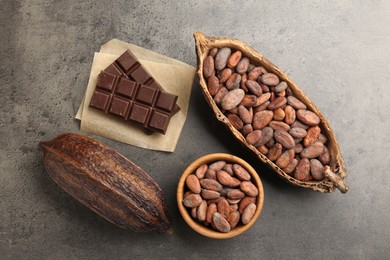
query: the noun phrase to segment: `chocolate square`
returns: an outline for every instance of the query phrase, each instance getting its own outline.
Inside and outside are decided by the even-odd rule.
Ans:
[[[99,90],[95,90],[90,102],[90,106],[97,108],[101,110],[106,111],[110,100],[111,95],[110,94]]]
[[[99,74],[98,79],[97,86],[101,88],[105,89],[111,92],[113,89],[115,85],[116,81],[116,77],[113,75],[103,72]]]
[[[137,93],[136,96],[136,100],[151,106],[154,102],[156,98],[156,93],[157,95],[158,90],[145,86],[143,86],[139,88]]]
[[[167,114],[163,112],[155,110],[153,110],[152,113],[151,118],[148,126],[156,130],[165,134],[166,131],[170,120],[169,114]]]
[[[168,112],[172,112],[176,103],[178,97],[175,95],[170,94],[165,92],[160,92],[157,98],[155,105],[156,107],[166,111]]]
[[[146,126],[147,125],[148,119],[151,109],[152,108],[141,105],[137,104],[134,104],[132,108],[128,119],[135,122],[142,124]]]
[[[130,102],[119,97],[113,97],[110,109],[110,113],[126,118],[131,105],[131,102]]]
[[[116,94],[119,94],[129,98],[133,99],[137,85],[137,83],[124,78],[121,78],[118,83],[116,90],[115,89]]]

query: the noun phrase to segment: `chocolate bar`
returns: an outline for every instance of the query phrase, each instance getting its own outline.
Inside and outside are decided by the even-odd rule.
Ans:
[[[90,102],[90,106],[100,110],[106,113],[122,117],[125,120],[139,124],[148,130],[154,131],[165,134],[172,115],[173,115],[178,96],[164,92],[151,86],[144,85],[123,77],[113,75],[103,71],[99,74],[98,81],[96,88]]]
[[[165,91],[158,82],[154,80],[154,79],[138,60],[131,52],[130,50],[126,50],[120,57],[107,67],[104,71],[115,76],[124,77],[141,84],[145,85],[161,91]],[[174,113],[179,112],[180,108],[176,103]]]

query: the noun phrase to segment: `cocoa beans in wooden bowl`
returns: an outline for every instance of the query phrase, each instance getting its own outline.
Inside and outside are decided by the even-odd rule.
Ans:
[[[177,201],[180,212],[187,224],[195,231],[207,237],[218,239],[222,239],[231,238],[241,234],[250,228],[257,220],[262,210],[264,199],[264,192],[261,180],[255,170],[246,162],[240,158],[229,154],[218,153],[203,156],[189,165],[183,173],[179,181],[177,189]]]

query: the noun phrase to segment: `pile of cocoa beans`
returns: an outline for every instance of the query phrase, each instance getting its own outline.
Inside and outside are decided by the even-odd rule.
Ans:
[[[197,168],[196,171],[188,176],[185,181],[187,190],[183,198],[183,205],[190,209],[190,213],[193,218],[206,226],[210,226],[215,230],[226,233],[237,227],[240,223],[244,225],[248,224],[252,218],[257,208],[256,204],[259,191],[257,187],[251,182],[251,176],[245,168],[238,164],[232,164],[222,160],[211,163],[210,165],[204,164]]]
[[[330,164],[330,154],[326,145],[327,141],[326,136],[322,134],[319,126],[320,118],[295,96],[287,83],[274,74],[269,72],[263,66],[252,64],[248,57],[243,56],[242,52],[228,48],[213,48],[204,61],[203,74],[207,82],[209,92],[217,105],[231,123],[245,138],[248,144],[253,146],[261,153],[266,156],[286,173],[301,181],[323,180],[324,176],[324,166]]]

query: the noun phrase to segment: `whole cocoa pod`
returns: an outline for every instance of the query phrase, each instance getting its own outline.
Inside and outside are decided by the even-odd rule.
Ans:
[[[59,186],[80,202],[105,219],[122,228],[137,231],[149,231],[156,230],[162,232],[168,231],[170,224],[167,216],[166,203],[161,188],[146,172],[114,150],[94,140],[81,135],[65,133],[52,140],[40,143],[43,153],[43,161],[46,171]]]

